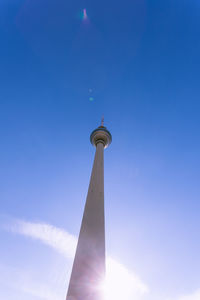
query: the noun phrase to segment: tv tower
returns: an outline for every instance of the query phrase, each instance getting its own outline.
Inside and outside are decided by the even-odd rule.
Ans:
[[[76,251],[66,300],[102,300],[102,291],[101,286],[104,280],[105,274],[105,228],[104,205],[104,149],[108,147],[112,141],[112,137],[110,133],[104,125],[104,118],[102,118],[101,126],[100,126],[91,133],[90,138],[91,143],[96,147],[96,151],[89,186],[82,222]]]

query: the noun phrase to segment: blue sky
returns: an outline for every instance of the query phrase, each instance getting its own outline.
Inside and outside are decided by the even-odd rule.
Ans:
[[[113,135],[113,143],[105,152],[105,187],[107,255],[124,266],[138,278],[134,283],[139,287],[134,296],[136,300],[200,300],[200,251],[199,230],[200,226],[199,209],[200,145],[199,136],[200,124],[199,111],[200,87],[199,83],[200,73],[200,3],[196,0],[170,0],[162,1],[152,0],[96,1],[32,0],[0,0],[0,135],[1,139],[0,156],[0,199],[1,203],[0,240],[0,298],[20,300],[62,300],[66,292],[72,260],[68,246],[69,233],[75,241],[79,230],[95,149],[90,145],[89,136],[92,130],[99,125],[103,113],[105,118],[105,124]],[[89,18],[86,23],[79,16],[85,7]]]

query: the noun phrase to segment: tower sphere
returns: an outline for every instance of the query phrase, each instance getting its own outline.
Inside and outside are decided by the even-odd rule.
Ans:
[[[110,133],[105,126],[100,126],[92,132],[90,136],[90,140],[92,144],[92,145],[97,146],[98,143],[100,142],[104,144],[104,148],[106,148],[110,145],[112,141],[112,137]]]

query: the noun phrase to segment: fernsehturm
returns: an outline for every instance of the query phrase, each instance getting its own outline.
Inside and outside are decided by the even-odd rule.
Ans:
[[[102,300],[102,291],[101,287],[105,276],[105,229],[104,206],[104,148],[108,147],[112,140],[111,134],[104,126],[102,121],[101,125],[91,133],[90,140],[92,144],[96,147],[96,151],[90,181],[80,232],[76,251],[66,300]]]

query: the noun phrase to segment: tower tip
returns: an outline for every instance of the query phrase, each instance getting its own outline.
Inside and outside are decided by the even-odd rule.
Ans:
[[[101,121],[101,126],[104,127],[104,116],[103,114]]]

